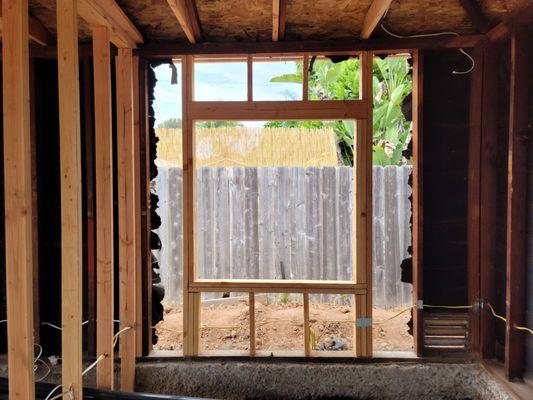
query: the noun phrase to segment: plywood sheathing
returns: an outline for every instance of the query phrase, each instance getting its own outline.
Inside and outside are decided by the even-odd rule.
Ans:
[[[273,11],[272,0],[251,0],[247,1],[237,0],[196,0],[197,7],[201,26],[206,41],[270,41],[272,37],[272,15]]]
[[[186,36],[178,23],[171,9],[168,4],[167,0],[115,0],[118,4],[147,40],[155,41],[162,40],[169,40],[186,41]]]
[[[55,37],[57,37],[56,30],[56,0],[29,0],[29,11],[31,15],[38,19],[49,32]],[[85,21],[78,17],[78,25],[79,37],[81,41],[91,41],[91,30]]]

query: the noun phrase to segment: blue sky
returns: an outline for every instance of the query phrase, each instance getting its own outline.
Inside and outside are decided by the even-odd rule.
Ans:
[[[195,100],[246,100],[246,83],[247,75],[245,62],[241,63],[197,63],[195,67]],[[280,100],[301,99],[301,84],[287,83],[273,83],[269,82],[272,77],[296,72],[296,63],[291,61],[282,62],[254,62],[253,73],[254,82],[253,86],[254,100]],[[156,127],[168,118],[181,118],[181,71],[178,64],[178,85],[171,85],[171,70],[166,64],[155,68],[156,80],[154,108],[156,120]]]

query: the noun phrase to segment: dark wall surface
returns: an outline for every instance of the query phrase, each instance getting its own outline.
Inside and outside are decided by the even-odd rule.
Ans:
[[[424,219],[423,268],[424,290],[424,303],[442,305],[463,305],[468,303],[467,280],[467,189],[470,75],[455,75],[452,70],[463,70],[468,68],[464,55],[455,50],[431,50],[424,52],[423,147],[424,167],[423,173]]]

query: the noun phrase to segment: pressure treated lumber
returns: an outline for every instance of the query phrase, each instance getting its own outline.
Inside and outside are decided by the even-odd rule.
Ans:
[[[118,47],[133,48],[138,44],[143,42],[143,37],[132,22],[114,0],[79,0],[79,16],[83,19],[92,27],[99,26],[106,26],[110,31],[110,36],[112,43]]]
[[[525,333],[514,328],[516,326],[525,326],[526,278],[526,265],[527,259],[526,240],[527,218],[527,156],[529,129],[528,124],[528,92],[530,71],[528,57],[528,31],[524,29],[518,29],[511,36],[510,104],[509,131],[507,208],[506,304],[505,369],[506,377],[511,380],[517,378],[521,378],[525,365]]]
[[[32,280],[33,269],[32,240],[32,198],[31,175],[30,110],[28,28],[28,1],[3,0],[3,32],[2,49],[3,63],[4,167],[5,235],[6,248],[7,314],[9,394],[10,400],[24,400],[34,398],[33,345],[33,303]]]
[[[114,316],[114,257],[113,234],[114,230],[113,221],[113,169],[112,120],[111,66],[110,43],[109,31],[107,27],[102,26],[93,28],[94,104],[95,136],[95,170],[96,204],[97,209],[96,218],[97,288],[97,355],[108,353],[108,357],[97,365],[97,387],[101,389],[113,390],[113,354]]]
[[[30,15],[28,17],[29,39],[38,44],[44,46],[50,45],[54,43],[54,40],[50,33],[49,33],[39,20]],[[0,2],[0,30],[3,30],[3,23],[1,1]]]
[[[201,28],[195,2],[194,0],[167,0],[168,3],[185,34],[190,43],[199,43],[202,39]]]
[[[80,114],[78,43],[78,24],[77,1],[67,0],[57,0],[58,77],[59,91],[60,154],[61,188],[61,223],[62,297],[62,383],[64,387],[71,388],[76,399],[82,399],[82,259],[82,204]]]
[[[371,5],[366,15],[363,23],[363,27],[360,35],[361,39],[368,39],[372,34],[389,8],[393,0],[374,0]]]
[[[139,184],[134,178],[135,147],[134,142],[133,91],[133,58],[131,49],[119,49],[116,59],[117,101],[117,145],[118,167],[117,172],[119,227],[119,329],[131,328],[120,335],[121,387],[121,391],[133,391],[135,379],[136,323],[136,273],[137,243],[139,239],[135,234],[136,219],[141,217],[135,214],[136,202],[141,200],[135,198],[136,191],[135,186]]]

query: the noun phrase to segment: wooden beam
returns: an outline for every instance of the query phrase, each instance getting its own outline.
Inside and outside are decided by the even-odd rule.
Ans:
[[[496,229],[497,225],[496,221],[497,175],[496,161],[497,157],[498,113],[498,104],[500,100],[498,94],[499,55],[495,45],[488,42],[484,45],[483,80],[483,98],[481,152],[481,196],[480,203],[481,207],[480,214],[480,286],[481,298],[485,304],[495,304],[495,291]],[[485,306],[480,321],[480,348],[481,358],[490,359],[494,357],[495,345],[495,319]]]
[[[249,293],[249,356],[255,356],[256,352],[256,337],[255,314],[255,293]]]
[[[305,356],[309,357],[311,355],[311,351],[316,349],[311,349],[310,336],[310,328],[311,330],[310,321],[310,316],[309,293],[303,293],[303,300],[304,322],[304,350]]]
[[[286,0],[273,0],[273,14],[272,37],[272,41],[276,42],[284,39],[285,34],[286,16]]]
[[[378,25],[389,8],[393,0],[373,0],[373,1],[368,10],[364,20],[362,30],[360,35],[361,39],[368,39],[372,34]]]
[[[474,304],[480,300],[480,232],[481,186],[481,150],[482,128],[483,82],[483,47],[479,46],[473,50],[472,55],[475,61],[476,68],[471,72],[470,97],[470,112],[468,158],[468,185],[467,208],[467,240],[468,244],[467,253],[468,291],[468,304]],[[469,310],[470,320],[470,332],[469,339],[471,352],[478,356],[480,341],[480,308],[476,307]]]
[[[3,59],[4,171],[5,230],[6,255],[8,360],[9,400],[34,399],[34,390],[33,309],[32,277],[33,272],[32,235],[32,199],[31,166],[29,59],[28,36],[28,0],[5,0],[2,5],[4,18],[3,47],[2,52]]]
[[[112,239],[114,235],[113,216],[113,168],[112,121],[111,62],[109,29],[103,26],[93,28],[93,59],[94,81],[94,109],[95,129],[96,205],[97,211],[96,215],[97,289],[97,355],[108,354],[107,358],[97,365],[97,387],[101,389],[110,390],[114,389],[113,378],[114,292],[114,248]]]
[[[190,104],[190,119],[203,121],[208,120],[308,120],[333,119],[366,119],[369,101],[365,100],[358,100],[332,101],[264,101],[246,102],[232,101],[224,102],[196,101]]]
[[[44,46],[50,45],[54,43],[54,39],[51,35],[39,20],[30,15],[28,17],[29,39],[38,44]],[[1,7],[2,1],[0,1],[0,30],[3,30],[2,5]]]
[[[516,28],[525,27],[533,23],[533,3],[529,3],[529,4],[517,10],[487,33],[487,38],[491,41],[497,43],[509,39]]]
[[[81,173],[80,110],[78,43],[78,24],[77,1],[67,0],[57,0],[58,73],[59,95],[61,193],[61,217],[62,297],[62,383],[65,388],[71,388],[75,398],[82,398],[82,277],[83,261],[82,242],[82,196]]]
[[[91,27],[100,26],[105,26],[110,30],[110,41],[118,47],[127,48],[135,48],[138,44],[143,43],[143,37],[132,22],[114,0],[79,0],[79,14]]]
[[[530,72],[528,58],[528,30],[524,29],[518,29],[512,34],[511,41],[510,100],[509,135],[508,164],[507,217],[507,249],[506,262],[507,268],[506,307],[505,370],[507,378],[511,380],[522,376],[524,365],[525,343],[525,333],[516,329],[515,326],[525,326],[526,278],[526,265],[527,193],[527,156],[529,135],[528,120],[528,102],[529,76]]]
[[[484,34],[490,30],[491,25],[489,20],[484,14],[478,1],[479,0],[459,0],[460,4],[467,14],[477,32]]]
[[[423,219],[424,215],[423,178],[423,111],[424,97],[423,52],[419,50],[413,51],[413,90],[412,94],[413,114],[413,171],[412,182],[413,200],[412,233],[413,251],[412,255],[413,299],[414,304],[413,315],[414,348],[417,356],[422,357],[424,348],[423,308],[418,306],[418,300],[423,301],[424,296],[423,287]]]
[[[474,47],[485,38],[481,35],[470,35],[466,36],[446,36],[426,38],[386,39],[361,39],[326,41],[291,41],[269,42],[218,42],[192,44],[172,42],[162,42],[155,44],[140,45],[134,54],[150,58],[168,58],[189,55],[236,55],[255,54],[280,56],[309,53],[309,55],[340,54],[362,51],[385,52],[391,51],[398,52],[416,49],[456,48],[468,49]]]
[[[121,383],[121,391],[133,391],[135,379],[135,355],[136,343],[135,339],[136,317],[136,274],[137,242],[138,238],[135,234],[136,219],[141,216],[135,213],[136,207],[135,188],[138,184],[134,179],[135,148],[133,106],[133,58],[131,49],[119,49],[116,59],[117,133],[118,177],[119,250],[119,309],[120,329],[131,328],[120,335]]]
[[[167,0],[169,5],[188,39],[190,43],[197,43],[202,41],[202,36],[201,27],[195,2],[194,0]]]

